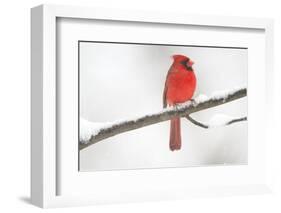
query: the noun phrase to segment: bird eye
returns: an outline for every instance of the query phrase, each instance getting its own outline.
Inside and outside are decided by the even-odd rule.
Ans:
[[[183,66],[187,66],[188,62],[188,60],[184,60],[179,63],[183,65]]]

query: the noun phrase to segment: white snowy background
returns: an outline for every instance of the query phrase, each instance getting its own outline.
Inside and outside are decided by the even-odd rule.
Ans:
[[[235,88],[247,85],[247,49],[191,47],[148,45],[114,44],[80,42],[80,117],[92,122],[105,123],[132,118],[161,110],[162,106],[162,95],[167,72],[172,62],[171,55],[176,54],[183,54],[188,56],[195,62],[194,67],[197,78],[197,87],[195,97],[200,94],[210,95],[215,91]],[[172,152],[169,148],[169,121],[153,125],[111,137],[80,151],[80,171],[89,171],[123,169],[175,167],[247,164],[247,122],[241,122],[229,126],[210,129],[204,129],[194,125],[182,117],[181,121],[182,141],[182,150]],[[228,104],[193,114],[194,118],[203,122],[211,119],[214,114],[224,114],[235,117],[242,117],[247,115],[247,97]]]

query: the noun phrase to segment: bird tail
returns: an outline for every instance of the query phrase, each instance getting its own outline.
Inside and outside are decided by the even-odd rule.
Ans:
[[[171,118],[170,135],[170,150],[172,151],[176,150],[180,150],[181,148],[181,133],[180,122],[180,118],[173,118],[172,120]]]

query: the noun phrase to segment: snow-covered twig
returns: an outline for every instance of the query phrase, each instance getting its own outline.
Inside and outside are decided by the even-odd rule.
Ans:
[[[174,107],[164,109],[158,112],[142,116],[135,119],[121,121],[116,123],[114,122],[109,125],[95,125],[95,122],[93,125],[89,124],[87,126],[94,129],[85,132],[92,134],[88,137],[81,138],[81,134],[80,133],[80,138],[79,149],[81,150],[89,146],[107,138],[129,131],[172,119],[174,117],[185,117],[190,114],[196,112],[221,105],[244,97],[247,95],[247,88],[237,88],[235,89],[226,91],[222,91],[214,93],[209,97],[203,96],[196,98],[192,101],[187,101],[186,103],[180,104]],[[81,133],[81,128],[79,132]]]
[[[227,115],[221,114],[215,114],[210,120],[208,123],[203,123],[196,120],[189,115],[186,116],[187,119],[194,124],[198,126],[206,129],[211,128],[224,126],[232,124],[243,121],[247,121],[247,117],[235,118],[232,117]]]

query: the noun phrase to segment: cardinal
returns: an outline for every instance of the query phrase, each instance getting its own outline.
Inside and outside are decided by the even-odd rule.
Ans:
[[[191,59],[186,56],[182,55],[172,55],[173,62],[167,74],[163,96],[163,107],[165,108],[168,106],[174,106],[180,103],[182,103],[192,99],[196,86],[196,77],[192,65],[195,63]],[[181,132],[180,117],[176,117],[171,119],[170,128],[170,137],[169,146],[171,151],[177,150],[181,150]]]

